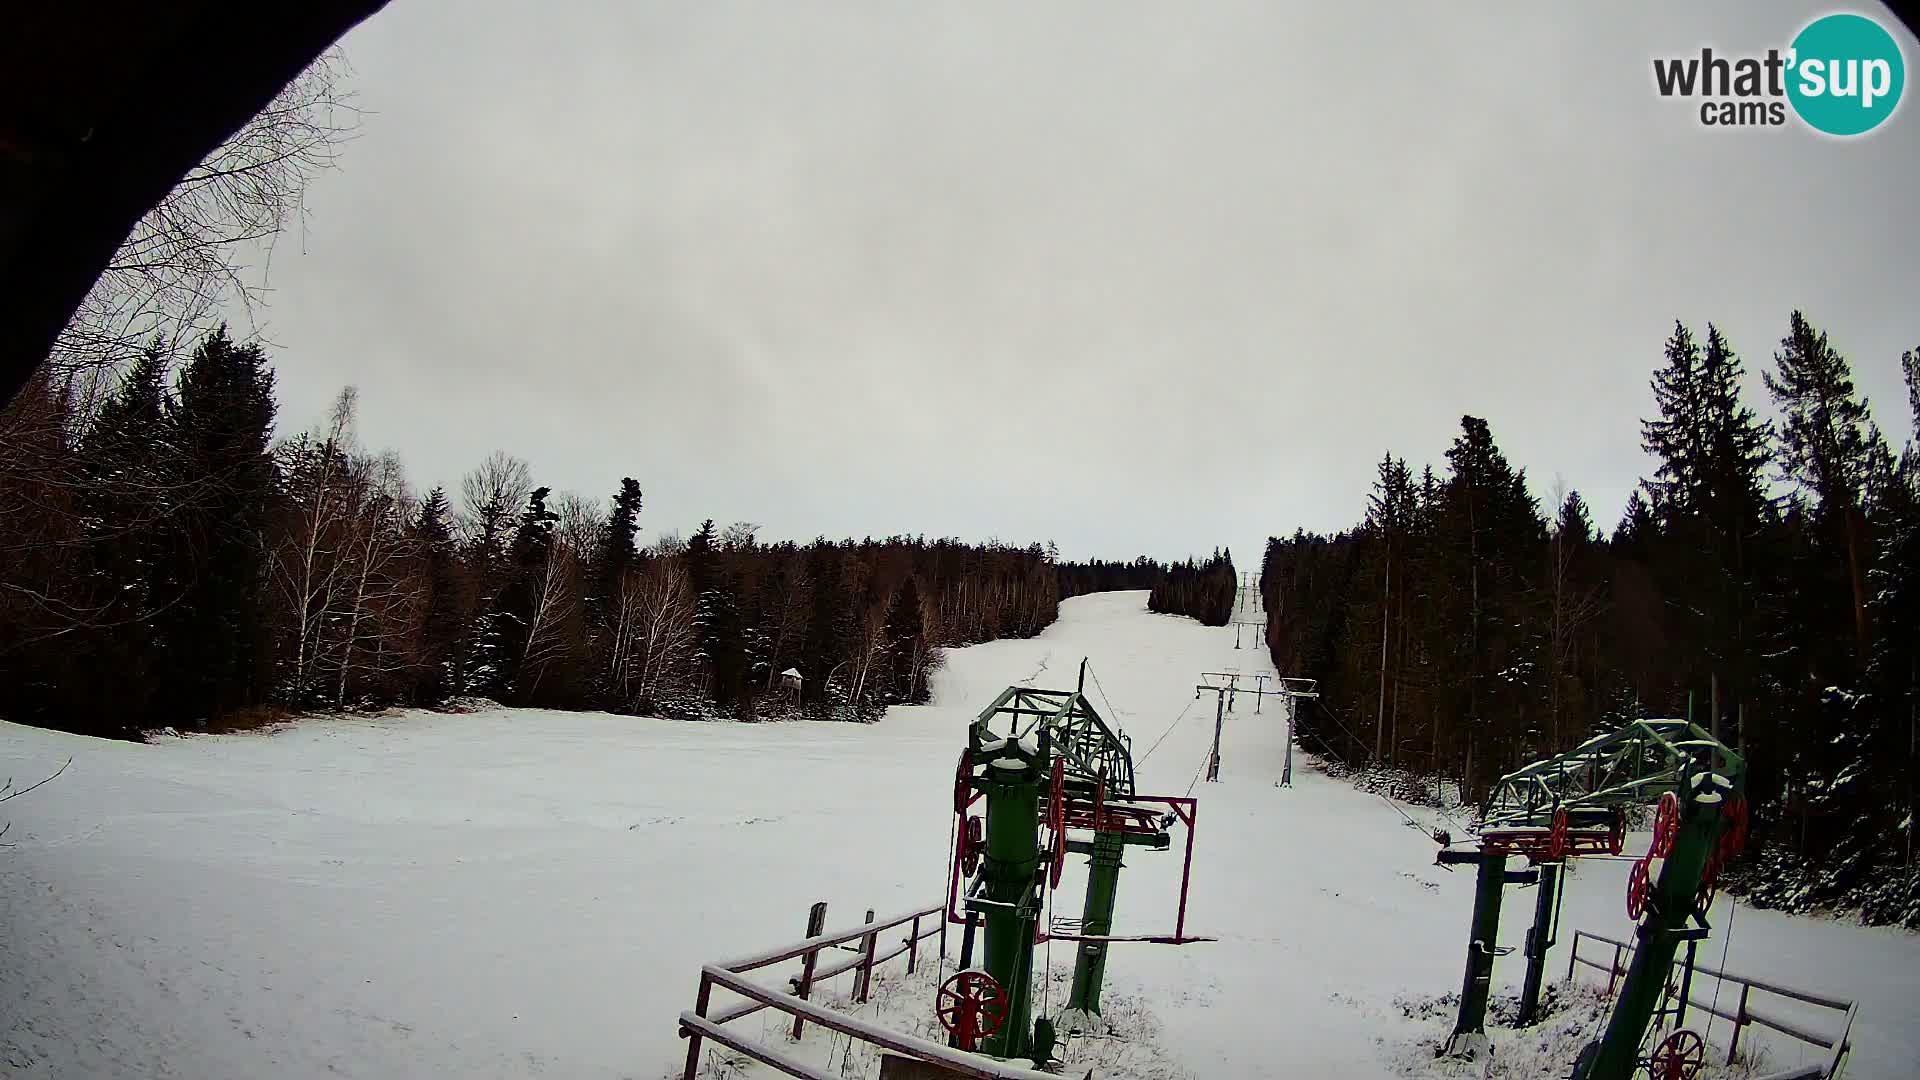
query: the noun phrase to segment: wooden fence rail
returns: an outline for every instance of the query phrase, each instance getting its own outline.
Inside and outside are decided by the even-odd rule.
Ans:
[[[860,926],[824,933],[825,902],[809,910],[806,939],[749,956],[703,967],[694,1009],[679,1016],[679,1034],[689,1041],[683,1080],[695,1080],[704,1041],[710,1039],[801,1080],[839,1080],[837,1073],[825,1072],[779,1049],[768,1047],[721,1025],[770,1007],[793,1017],[790,1035],[798,1040],[807,1021],[895,1052],[982,1080],[1059,1080],[1051,1074],[1010,1066],[910,1036],[808,1001],[816,984],[849,971],[856,972],[853,994],[856,1003],[869,1000],[874,968],[906,953],[908,974],[917,970],[920,942],[937,935],[944,955],[945,925],[943,904],[876,920],[871,909]],[[797,958],[802,960],[801,973],[787,980],[787,991],[770,988],[745,977],[750,972]],[[713,987],[726,989],[745,1000],[711,1012]],[[881,952],[880,936],[902,925],[908,928],[898,943]],[[821,953],[844,950],[852,955],[822,963]]]
[[[1851,1030],[1858,1014],[1858,1001],[1831,998],[1761,979],[1756,979],[1697,963],[1693,970],[1739,987],[1739,994],[1729,1013],[1713,1001],[1700,1001],[1689,995],[1685,1005],[1730,1022],[1733,1026],[1727,1049],[1727,1063],[1735,1061],[1742,1032],[1750,1025],[1759,1025],[1829,1052],[1826,1061],[1814,1075],[1829,1078],[1837,1076],[1850,1049]],[[1586,931],[1576,930],[1569,950],[1568,981],[1572,980],[1577,966],[1584,966],[1608,973],[1607,995],[1613,994],[1619,980],[1625,976],[1635,945]],[[1799,1022],[1753,1007],[1751,998],[1755,990],[1843,1014],[1836,1033],[1811,1032]],[[1604,962],[1579,953],[1582,940],[1610,949],[1612,954]]]

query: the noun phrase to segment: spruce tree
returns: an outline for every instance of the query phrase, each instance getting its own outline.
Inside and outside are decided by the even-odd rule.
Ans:
[[[1864,655],[1869,642],[1865,573],[1869,540],[1862,501],[1874,445],[1867,401],[1857,395],[1848,362],[1829,342],[1826,334],[1812,327],[1801,312],[1795,310],[1775,361],[1775,370],[1765,373],[1765,383],[1784,419],[1780,433],[1780,461],[1785,477],[1811,496],[1812,519],[1821,544],[1833,553],[1850,593],[1852,622],[1857,650]]]
[[[635,479],[626,477],[614,497],[605,525],[599,530],[597,549],[587,557],[584,577],[587,648],[592,673],[593,695],[603,707],[617,710],[627,705],[622,690],[615,685],[619,629],[623,592],[630,575],[642,564],[637,544],[638,518],[642,503],[641,492]]]
[[[485,622],[476,676],[487,695],[506,704],[523,704],[530,697],[523,667],[534,623],[539,577],[549,562],[553,540],[552,529],[558,516],[545,506],[551,489],[542,486],[532,492],[511,544],[507,581]]]
[[[844,591],[844,556],[837,546],[820,539],[811,546],[809,556],[809,575],[813,580],[812,601],[799,667],[803,675],[803,698],[815,716],[828,716],[832,702],[830,683],[850,649],[852,600]]]
[[[1703,438],[1705,411],[1701,352],[1689,329],[1678,321],[1665,346],[1665,365],[1654,373],[1652,385],[1659,417],[1642,421],[1642,447],[1659,461],[1654,479],[1646,482],[1654,505],[1671,519],[1685,517],[1700,509],[1705,450]]]
[[[443,488],[435,486],[422,502],[411,532],[423,564],[421,575],[426,592],[414,703],[428,707],[443,705],[458,686],[454,660],[461,633],[461,584],[456,550],[451,531],[451,509]]]
[[[1744,745],[1748,736],[1738,723],[1761,691],[1763,654],[1777,654],[1781,643],[1773,606],[1771,577],[1777,558],[1777,526],[1764,475],[1772,459],[1772,431],[1742,400],[1743,364],[1718,330],[1710,323],[1701,372],[1703,410],[1700,542],[1706,557],[1691,561],[1703,591],[1697,607],[1706,614],[1707,655],[1715,661],[1708,685],[1709,725],[1717,734]],[[1758,708],[1754,716],[1770,715],[1773,710]]]
[[[155,633],[151,622],[183,585],[172,573],[170,535],[177,450],[172,434],[167,383],[169,356],[157,341],[139,355],[92,420],[77,449],[82,484],[81,509],[92,569],[90,587],[99,630],[80,641],[83,662],[119,674],[115,679],[88,682],[97,690],[98,707],[124,730],[137,731],[148,719],[150,700],[165,661],[163,636]]]
[[[1447,452],[1450,473],[1442,497],[1440,540],[1453,567],[1452,580],[1465,586],[1443,616],[1456,644],[1453,662],[1456,702],[1467,728],[1461,759],[1462,772],[1475,796],[1518,754],[1528,700],[1538,698],[1538,687],[1529,675],[1540,667],[1528,644],[1533,637],[1524,627],[1524,601],[1529,586],[1525,570],[1544,538],[1544,527],[1522,472],[1512,467],[1495,443],[1487,420],[1464,415],[1462,429]],[[1496,747],[1504,760],[1488,764]]]
[[[1622,516],[1611,537],[1611,543],[1618,554],[1644,559],[1648,547],[1656,537],[1658,528],[1651,505],[1642,490],[1636,488],[1630,495]]]
[[[707,519],[689,542],[686,553],[691,587],[695,595],[694,638],[694,661],[707,677],[710,698],[715,705],[730,706],[739,701],[745,676],[744,639],[736,597],[726,575],[719,546],[719,534],[712,519]]]
[[[1876,637],[1866,676],[1867,694],[1852,704],[1859,715],[1849,717],[1857,745],[1842,773],[1861,776],[1868,786],[1860,797],[1878,843],[1855,843],[1887,866],[1912,868],[1915,859],[1916,813],[1920,811],[1920,666],[1920,352],[1910,352],[1901,357],[1911,413],[1912,433],[1892,483],[1896,489],[1885,501],[1883,536],[1870,576],[1871,604]],[[1865,906],[1872,921],[1920,925],[1920,887],[1909,870],[1903,889],[1896,875],[1891,886],[1876,893]]]
[[[1764,471],[1770,458],[1768,427],[1741,401],[1742,362],[1717,328],[1709,323],[1704,351],[1697,347],[1684,326],[1677,324],[1662,367],[1653,376],[1653,392],[1660,416],[1643,422],[1643,446],[1659,463],[1648,485],[1659,534],[1639,537],[1642,557],[1654,568],[1653,580],[1665,599],[1683,688],[1699,691],[1704,723],[1717,734],[1738,738],[1722,720],[1743,714],[1756,689],[1763,591],[1759,573],[1769,538],[1771,507],[1765,493]]]
[[[638,517],[642,508],[642,494],[635,478],[622,478],[620,490],[614,497],[605,532],[605,551],[601,554],[598,571],[598,594],[603,605],[618,595],[620,581],[628,569],[636,565],[640,557],[636,542],[638,534]]]
[[[896,589],[886,617],[885,631],[888,656],[888,700],[897,703],[918,704],[927,701],[926,673],[930,650],[926,637],[920,592],[913,576],[909,575]]]
[[[168,415],[179,449],[181,489],[175,512],[177,531],[167,570],[180,585],[178,603],[169,609],[165,634],[169,709],[181,721],[218,720],[229,711],[261,700],[265,657],[261,613],[265,571],[263,530],[275,482],[275,467],[268,450],[275,413],[274,377],[259,346],[233,343],[222,326],[200,343],[182,372]]]

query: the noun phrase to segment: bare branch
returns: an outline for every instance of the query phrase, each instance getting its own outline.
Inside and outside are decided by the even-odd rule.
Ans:
[[[249,317],[265,296],[265,278],[249,279],[245,264],[264,244],[269,257],[273,239],[304,218],[305,187],[318,173],[332,165],[339,147],[354,136],[359,117],[344,86],[349,69],[337,49],[323,56],[189,174],[136,225],[58,339],[48,364],[61,373],[112,369],[157,336],[179,341],[208,330],[224,309],[236,303]]]
[[[4,786],[0,786],[0,802],[4,802],[28,793],[50,782],[62,774],[74,759],[70,756],[53,774],[25,788],[17,790],[12,790],[13,780],[9,777]]]

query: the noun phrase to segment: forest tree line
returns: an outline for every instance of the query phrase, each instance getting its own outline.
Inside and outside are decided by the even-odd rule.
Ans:
[[[528,464],[499,451],[464,476],[458,490],[414,493],[396,456],[364,451],[354,435],[355,394],[345,391],[320,427],[276,440],[274,375],[262,350],[211,333],[180,363],[159,345],[143,351],[91,408],[48,369],[0,414],[0,716],[115,738],[160,728],[220,730],[291,712],[396,704],[435,707],[463,698],[687,718],[875,718],[888,704],[926,702],[941,647],[1036,634],[1054,620],[1062,594],[1154,586],[1168,571],[1156,562],[1060,564],[1053,548],[910,538],[763,543],[754,525],[702,523],[689,536],[639,543],[643,492],[626,477],[604,502],[539,486]]]
[[[1654,466],[1610,533],[1597,529],[1578,491],[1557,492],[1543,507],[1482,418],[1465,417],[1438,473],[1389,454],[1381,461],[1361,522],[1330,537],[1301,531],[1269,541],[1261,574],[1271,652],[1280,672],[1319,678],[1325,708],[1303,712],[1304,737],[1352,765],[1374,763],[1457,780],[1477,800],[1500,774],[1635,717],[1686,716],[1745,754],[1758,842],[1748,845],[1746,888],[1760,901],[1786,907],[1856,906],[1874,921],[1920,923],[1920,885],[1913,850],[1920,663],[1920,350],[1903,355],[1910,432],[1889,441],[1854,385],[1849,361],[1797,311],[1762,379],[1778,420],[1765,420],[1744,396],[1745,363],[1721,332],[1676,325],[1652,378],[1653,406],[1640,435]]]
[[[1224,626],[1230,621],[1238,594],[1239,584],[1229,550],[1216,549],[1205,562],[1190,560],[1170,565],[1156,579],[1149,596],[1149,611],[1188,616],[1208,626]]]

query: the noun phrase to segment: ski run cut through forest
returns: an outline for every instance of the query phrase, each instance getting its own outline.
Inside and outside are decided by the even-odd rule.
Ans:
[[[1038,636],[955,649],[932,675],[930,704],[892,706],[876,724],[692,723],[603,713],[491,707],[468,713],[405,711],[312,718],[251,733],[116,741],[13,725],[0,727],[0,757],[17,784],[68,767],[54,782],[6,805],[0,1063],[20,1077],[668,1077],[685,1055],[675,1019],[691,1005],[701,966],[800,938],[810,904],[827,901],[830,927],[939,903],[945,892],[954,762],[972,717],[1007,685],[1073,688],[1082,656],[1090,659],[1089,694],[1134,741],[1141,791],[1200,797],[1187,929],[1217,942],[1117,945],[1108,968],[1110,1037],[1069,1045],[1103,1077],[1428,1076],[1450,1024],[1475,882],[1437,866],[1427,829],[1457,827],[1439,810],[1384,802],[1296,756],[1293,787],[1278,786],[1286,742],[1283,713],[1242,700],[1225,718],[1219,783],[1200,781],[1213,732],[1212,700],[1193,702],[1199,672],[1271,673],[1263,648],[1234,648],[1234,631],[1148,610],[1144,591],[1073,597]],[[1850,1078],[1898,1080],[1920,1072],[1920,941],[1904,931],[1749,908],[1723,893],[1703,964],[1859,1003]],[[1582,968],[1566,986],[1566,949],[1575,929],[1626,939],[1625,862],[1583,858],[1570,872],[1546,1022],[1521,1034],[1497,1022],[1522,973],[1518,951],[1495,969],[1495,1076],[1561,1076],[1601,1020],[1605,975]],[[917,974],[883,968],[867,1003],[850,1003],[845,976],[816,999],[918,1036],[932,1034],[932,980],[954,971],[958,933],[941,961],[925,945]],[[1178,851],[1129,854],[1115,932],[1164,933],[1174,922],[1180,872]],[[785,1043],[786,1016],[770,1011],[734,1022],[739,1031],[824,1069],[876,1076],[871,1048],[813,1026],[798,1045]],[[1709,1022],[1709,1076],[1747,1076],[1818,1060],[1819,1050],[1750,1027],[1737,1065],[1724,1067],[1727,1023]],[[1059,1008],[1072,949],[1042,946],[1035,1014]],[[706,1076],[774,1075],[709,1043]],[[1528,919],[1510,913],[1500,943],[1518,945]]]

